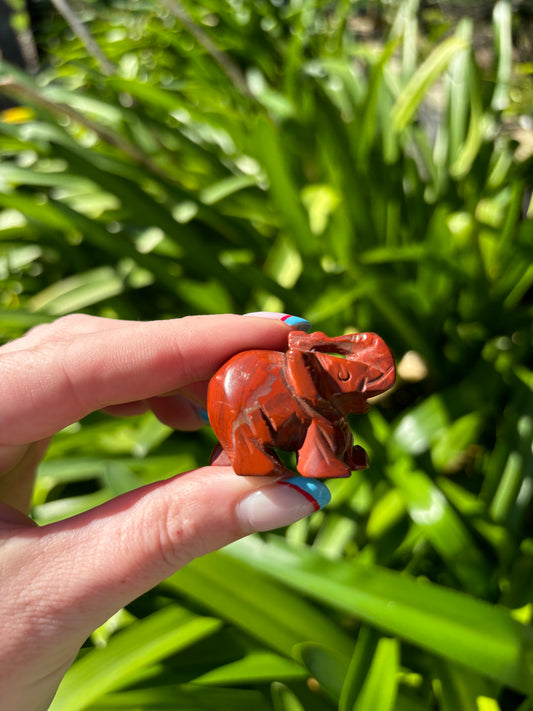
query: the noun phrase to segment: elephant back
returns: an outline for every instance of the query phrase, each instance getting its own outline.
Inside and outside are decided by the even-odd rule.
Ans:
[[[252,350],[239,353],[234,356],[223,365],[211,379],[208,388],[208,414],[211,426],[220,439],[234,426],[240,415],[258,407],[258,402],[283,380],[283,373],[285,366],[285,354],[276,351]]]

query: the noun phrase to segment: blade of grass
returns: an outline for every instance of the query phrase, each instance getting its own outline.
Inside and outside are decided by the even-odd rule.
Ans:
[[[263,570],[292,588],[328,606],[356,616],[389,633],[411,642],[428,651],[461,664],[483,675],[499,681],[525,693],[533,692],[533,683],[530,668],[533,649],[533,641],[528,628],[513,620],[506,610],[475,599],[465,594],[372,565],[350,561],[329,562],[308,549],[293,550],[272,535],[267,543],[254,539],[246,539],[230,546],[226,554]]]
[[[182,685],[168,685],[138,690],[127,691],[111,694],[91,705],[90,711],[177,711],[242,711],[271,711],[271,708],[260,691],[251,690],[221,689],[204,688],[190,684]]]
[[[423,471],[416,470],[414,463],[407,458],[402,458],[387,468],[387,473],[391,480],[399,489],[404,497],[406,507],[412,519],[424,532],[430,542],[461,581],[466,590],[478,595],[486,595],[490,593],[490,567],[461,519],[452,508],[444,495]]]
[[[263,118],[258,121],[255,129],[254,144],[260,160],[265,169],[269,179],[271,194],[286,228],[303,256],[315,253],[317,241],[310,229],[307,215],[301,203],[299,192],[291,175],[287,152],[283,145],[279,130],[272,122]]]
[[[305,642],[294,647],[294,655],[301,660],[308,670],[312,677],[317,680],[324,692],[334,700],[337,701],[340,695],[344,678],[349,664],[349,657],[343,655],[336,650],[311,642]]]
[[[440,659],[435,659],[432,663],[439,680],[438,695],[442,711],[479,711],[482,707],[479,701],[480,697],[494,696],[494,689],[477,675],[452,663],[445,662]]]
[[[472,66],[469,76],[470,80],[468,88],[468,92],[470,105],[470,114],[467,135],[462,147],[457,154],[454,161],[450,166],[450,174],[457,180],[464,178],[470,171],[473,163],[480,150],[486,131],[486,125],[487,121],[484,115],[483,110],[481,90],[481,82],[477,71]]]
[[[398,689],[397,677],[399,670],[399,641],[395,639],[381,638],[378,643],[367,678],[355,703],[352,707],[353,711],[373,711],[377,708],[381,711],[394,711]]]
[[[344,679],[343,685],[340,696],[338,711],[353,711],[357,700],[361,694],[365,681],[368,677],[372,663],[380,637],[379,633],[373,628],[366,625],[361,625],[354,652]]]
[[[77,274],[55,283],[37,294],[28,301],[27,306],[31,311],[38,312],[42,311],[47,314],[57,316],[78,311],[123,292],[124,288],[124,280],[110,267],[105,266],[85,272]]]
[[[512,42],[512,8],[510,0],[499,0],[495,5],[493,11],[493,23],[496,47],[495,48],[498,59],[497,76],[496,83],[491,102],[491,106],[495,111],[500,111],[506,108],[509,104],[509,97],[510,83],[512,71],[512,53],[513,49]]]
[[[400,132],[404,130],[413,117],[429,88],[445,70],[451,60],[458,51],[465,49],[468,45],[462,38],[452,37],[444,41],[434,49],[423,63],[418,68],[398,97],[392,111],[392,122],[394,130]]]
[[[367,167],[367,160],[374,143],[374,138],[376,130],[376,111],[378,100],[384,69],[396,49],[399,41],[395,39],[387,43],[382,51],[378,60],[371,69],[369,80],[366,100],[363,108],[361,124],[358,129],[356,154],[360,165],[363,170]]]
[[[159,660],[163,659],[217,631],[222,625],[220,620],[196,615],[186,609],[175,606],[169,606],[130,626],[113,636],[106,647],[91,651],[73,665],[65,677],[51,706],[49,711],[81,711],[109,691],[120,687],[127,681],[133,680],[137,671]]]
[[[77,12],[73,10],[66,0],[50,0],[56,9],[64,18],[69,25],[73,32],[85,46],[88,52],[96,61],[104,74],[112,74],[116,71],[113,63],[108,59],[98,44],[85,25],[80,20]]]
[[[351,653],[351,640],[332,621],[278,583],[269,579],[259,571],[253,570],[239,561],[231,559],[218,552],[193,562],[166,581],[165,585],[196,601],[254,636],[270,647],[289,657],[295,644],[311,640]]]
[[[194,684],[211,685],[246,685],[254,683],[267,683],[274,679],[281,681],[287,681],[302,680],[308,677],[308,671],[299,663],[269,652],[255,651],[247,655],[242,659],[217,667],[194,679]]]

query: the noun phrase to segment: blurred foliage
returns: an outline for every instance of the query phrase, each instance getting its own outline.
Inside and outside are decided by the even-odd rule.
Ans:
[[[487,26],[465,16],[451,20],[415,1],[370,3],[305,0],[94,2],[77,9],[77,25],[49,7],[37,38],[43,66],[33,79],[4,62],[0,67],[0,90],[16,104],[0,116],[0,339],[15,338],[31,326],[76,311],[118,318],[149,319],[206,313],[282,310],[309,318],[315,328],[334,335],[355,329],[378,331],[391,346],[399,364],[399,385],[364,417],[353,418],[355,438],[369,451],[371,469],[331,483],[332,501],[326,510],[273,535],[255,536],[188,566],[97,630],[66,677],[52,711],[123,709],[393,710],[492,711],[531,708],[533,585],[532,323],[533,233],[531,134],[532,68],[515,49],[525,43],[510,2],[498,0]],[[149,416],[114,421],[96,414],[60,433],[52,443],[36,484],[34,516],[41,523],[71,515],[137,486],[206,463],[214,437],[208,428],[194,435],[174,433]]]

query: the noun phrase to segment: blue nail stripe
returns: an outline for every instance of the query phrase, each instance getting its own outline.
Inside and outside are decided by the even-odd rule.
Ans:
[[[299,476],[294,476],[279,481],[279,485],[285,485],[298,490],[302,494],[312,503],[316,511],[327,505],[331,499],[331,495],[328,489],[320,480],[307,478]]]
[[[308,332],[311,327],[311,323],[305,319],[300,317],[287,315],[280,319],[289,325],[293,326],[297,326],[299,328],[296,330],[302,330]]]
[[[209,424],[209,419],[208,415],[207,410],[204,409],[196,405],[195,404],[195,408],[197,412],[197,413],[203,421],[207,424]]]
[[[304,318],[280,312],[251,312],[244,315],[265,318],[278,319],[292,326],[298,327],[294,330],[302,330],[308,332],[311,327],[311,323]]]

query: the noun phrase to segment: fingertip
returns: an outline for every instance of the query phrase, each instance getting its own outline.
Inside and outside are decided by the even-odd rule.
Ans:
[[[286,479],[280,480],[279,484],[291,487],[297,490],[311,502],[315,510],[323,509],[331,500],[331,494],[328,488],[321,480],[312,478],[306,478],[302,476],[293,476]]]
[[[281,312],[259,312],[251,312],[244,315],[259,318],[268,319],[280,321],[292,327],[292,330],[299,330],[307,332],[311,329],[311,324],[309,321],[302,317],[292,315]]]
[[[269,486],[265,486],[248,495],[239,502],[236,509],[236,513],[243,529],[246,533],[271,530],[286,526],[308,516],[324,507],[331,499],[330,492],[322,482],[316,479],[309,479],[299,476],[295,476],[279,480]]]
[[[204,425],[209,425],[210,423],[208,414],[207,410],[197,405],[194,405],[194,407],[199,418],[200,418]]]
[[[209,422],[204,418],[208,415],[201,407],[179,394],[152,397],[146,401],[150,409],[160,422],[175,430],[186,431],[195,431],[205,426]]]

